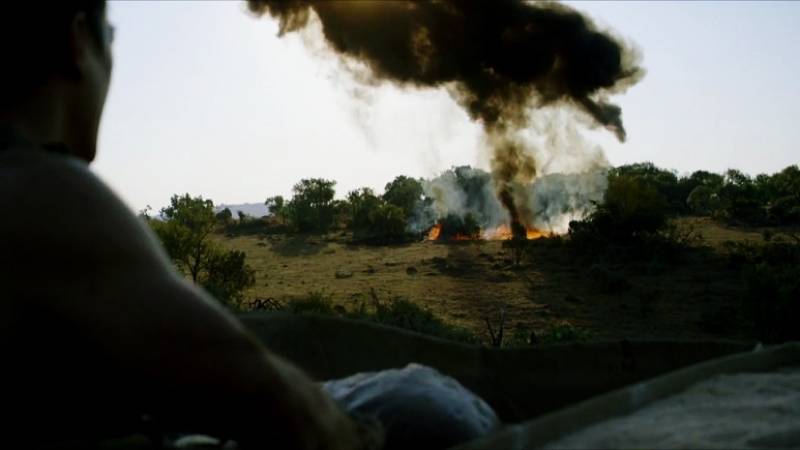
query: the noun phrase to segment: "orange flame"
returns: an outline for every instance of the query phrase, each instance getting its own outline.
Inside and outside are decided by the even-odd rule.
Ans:
[[[509,240],[513,239],[513,233],[509,225],[504,224],[495,228],[484,230],[479,237],[475,237],[459,234],[450,237],[447,239],[456,241],[482,239],[485,240]],[[551,234],[534,228],[528,228],[526,234],[527,240],[533,240],[548,236]],[[436,224],[429,230],[427,239],[431,241],[437,240],[441,237],[442,224]]]
[[[428,234],[428,240],[437,240],[441,233],[442,224],[435,224],[430,230]]]

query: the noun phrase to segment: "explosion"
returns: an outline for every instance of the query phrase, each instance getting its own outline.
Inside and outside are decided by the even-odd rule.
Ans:
[[[608,102],[609,95],[622,92],[641,78],[644,72],[638,64],[638,55],[617,38],[597,28],[589,18],[566,6],[554,2],[532,3],[521,0],[466,1],[458,0],[420,1],[376,1],[354,0],[322,1],[292,0],[278,1],[248,0],[250,10],[257,15],[267,14],[279,20],[281,35],[301,30],[318,19],[328,47],[346,63],[356,62],[367,69],[368,74],[358,73],[359,79],[370,85],[388,81],[402,87],[445,89],[483,128],[492,153],[490,164],[494,190],[507,212],[507,223],[515,238],[525,238],[535,219],[527,187],[539,176],[540,168],[531,152],[531,145],[519,132],[531,126],[531,112],[545,106],[564,105],[583,112],[593,123],[606,128],[623,141],[626,135],[619,107]]]

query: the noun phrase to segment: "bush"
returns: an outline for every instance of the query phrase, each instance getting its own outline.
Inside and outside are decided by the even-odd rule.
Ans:
[[[402,242],[407,240],[406,223],[407,214],[401,207],[386,202],[377,196],[368,188],[363,188],[359,190],[351,191],[348,195],[348,202],[351,213],[350,226],[354,233],[354,239],[360,241],[381,244]]]
[[[296,313],[310,313],[326,315],[333,315],[337,314],[336,310],[336,306],[332,300],[331,296],[321,291],[314,291],[303,297],[294,299],[293,299],[287,303],[285,307],[289,312]]]
[[[785,196],[777,199],[771,204],[768,210],[768,213],[771,223],[779,226],[784,225],[795,225],[800,224],[800,197],[796,196]]]
[[[214,214],[214,206],[212,201],[186,194],[182,196],[173,195],[169,206],[160,210],[163,220],[151,219],[145,211],[142,215],[161,241],[177,269],[203,287],[220,301],[229,305],[233,305],[241,301],[244,291],[255,283],[254,271],[245,263],[246,254],[236,251],[224,252],[211,239],[211,234],[217,226],[219,220],[230,220],[228,209],[224,210],[221,216]]]
[[[206,269],[205,277],[201,279],[200,283],[209,293],[222,302],[231,305],[237,305],[242,301],[244,291],[255,284],[255,272],[245,263],[246,253],[239,251],[230,251],[226,252],[216,251],[209,258]]]
[[[395,206],[401,209],[405,219],[410,218],[416,205],[421,199],[423,195],[423,190],[422,185],[419,180],[404,176],[398,176],[391,182],[386,184],[382,199],[387,203]]]
[[[370,217],[369,238],[374,241],[377,241],[382,243],[401,242],[406,239],[406,213],[400,207],[390,204],[382,204],[371,213]]]
[[[680,182],[677,176],[673,171],[662,169],[649,162],[643,162],[620,166],[615,168],[610,171],[610,178],[619,177],[634,180],[639,184],[658,193],[660,197],[664,200],[664,208],[671,214],[679,214],[687,211],[686,201],[687,197],[692,188],[690,184],[682,180]]]
[[[359,320],[363,320],[403,329],[448,340],[465,343],[479,343],[479,339],[470,331],[464,328],[447,324],[428,309],[402,298],[395,298],[385,302],[379,302],[373,292],[372,296],[373,300],[371,308],[362,301],[354,310],[348,311],[342,306],[335,303],[330,295],[323,292],[311,292],[306,296],[299,298],[293,299],[284,305],[274,306],[276,302],[271,302],[271,310],[280,309],[294,313],[309,313],[325,315],[332,315]]]
[[[667,204],[663,197],[653,187],[640,183],[637,179],[627,176],[617,176],[609,177],[609,184],[603,201],[586,220],[570,222],[569,234],[572,242],[589,249],[610,244],[632,244],[642,241],[664,229],[667,223]]]
[[[330,229],[334,221],[335,206],[333,199],[335,192],[334,188],[336,181],[315,178],[313,179],[303,179],[293,187],[293,198],[285,205],[275,197],[268,199],[268,206],[274,209],[287,218],[293,228],[301,232],[312,232],[325,233]]]
[[[367,315],[367,319],[384,325],[392,326],[424,334],[460,342],[475,343],[479,341],[469,330],[447,324],[439,318],[431,311],[403,298],[395,298],[386,303],[377,303],[374,313]]]
[[[477,220],[473,214],[469,213],[462,216],[454,214],[449,214],[438,221],[441,226],[441,230],[438,238],[444,240],[463,238],[476,239],[480,236],[481,228]]]
[[[704,216],[710,215],[719,208],[719,199],[713,188],[705,185],[699,185],[692,190],[687,198],[686,202],[689,210],[694,214]]]

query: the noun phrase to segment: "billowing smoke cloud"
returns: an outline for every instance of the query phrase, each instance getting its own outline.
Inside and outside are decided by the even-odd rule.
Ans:
[[[359,62],[368,68],[367,82],[389,81],[404,86],[423,88],[445,88],[473,119],[482,123],[493,152],[491,160],[492,177],[497,195],[508,209],[513,228],[523,228],[534,220],[529,204],[528,190],[519,188],[532,182],[537,175],[537,165],[524,140],[519,139],[516,132],[529,126],[531,110],[547,105],[568,104],[588,114],[595,123],[610,130],[622,141],[625,137],[620,108],[606,101],[609,95],[620,92],[639,80],[643,73],[633,52],[617,39],[599,30],[586,16],[557,3],[531,3],[520,0],[365,1],[361,0],[315,1],[289,0],[279,1],[249,0],[249,8],[256,14],[268,14],[278,19],[281,34],[301,30],[309,24],[314,14],[319,18],[323,34],[331,49],[346,60]]]

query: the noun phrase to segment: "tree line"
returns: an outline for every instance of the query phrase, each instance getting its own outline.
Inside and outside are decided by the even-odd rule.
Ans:
[[[434,201],[425,195],[421,179],[399,176],[385,185],[382,195],[367,187],[350,191],[343,199],[336,199],[335,181],[319,178],[303,179],[293,186],[291,197],[273,196],[266,199],[269,216],[262,218],[249,217],[240,212],[237,221],[229,209],[216,211],[212,200],[187,194],[171,196],[170,204],[152,218],[149,209],[140,213],[163,243],[170,257],[180,271],[224,302],[234,304],[241,300],[244,291],[255,283],[254,271],[248,266],[244,252],[223,250],[211,236],[218,231],[232,232],[250,229],[257,232],[283,231],[289,233],[326,233],[334,229],[350,230],[354,241],[377,244],[399,243],[418,238],[423,230],[410,231],[409,223]],[[619,166],[608,171],[608,187],[602,200],[587,218],[570,224],[570,238],[587,250],[604,244],[663,239],[671,217],[682,215],[708,216],[727,223],[749,225],[800,226],[800,169],[794,164],[772,175],[762,174],[751,177],[737,170],[729,170],[720,174],[700,170],[683,177],[648,162]],[[469,199],[481,202],[482,196],[468,194],[482,191],[491,180],[487,173],[464,166],[451,169],[453,178]],[[479,236],[481,219],[468,212],[463,216],[451,215],[438,219],[446,232]],[[473,210],[482,211],[481,205],[468,205]]]

